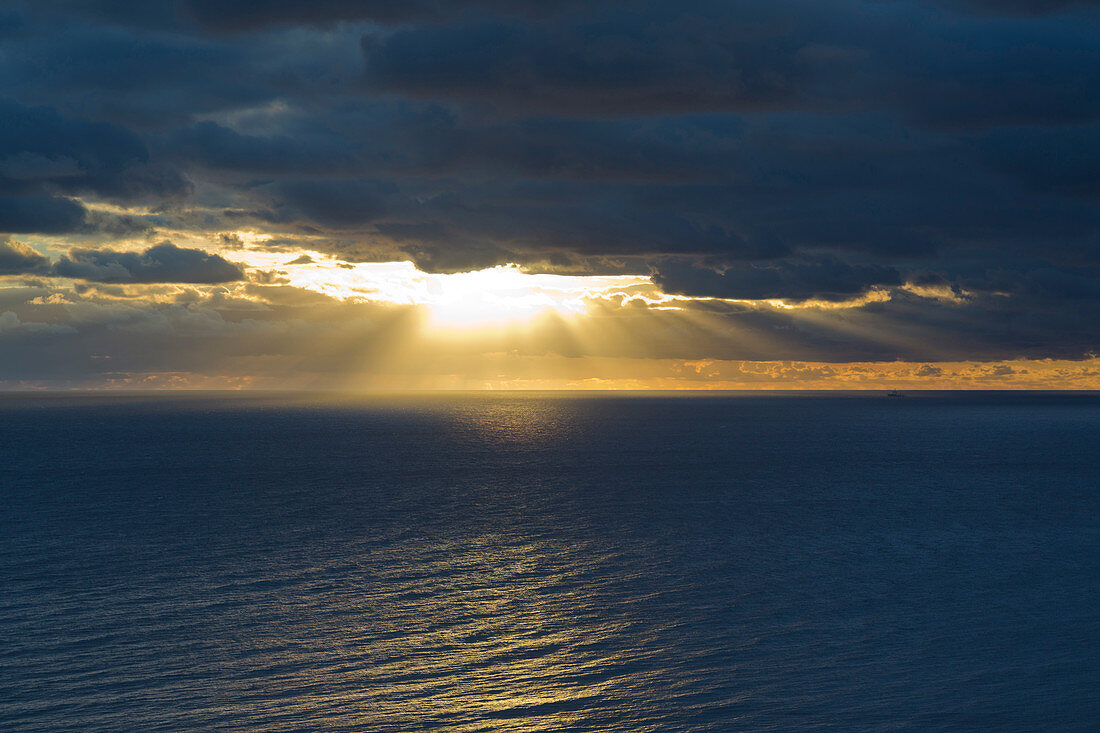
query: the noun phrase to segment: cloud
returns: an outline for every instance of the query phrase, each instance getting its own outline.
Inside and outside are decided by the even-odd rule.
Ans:
[[[150,163],[146,146],[136,135],[118,126],[64,117],[51,108],[26,106],[9,100],[0,100],[0,115],[5,122],[0,128],[0,232],[66,233],[79,230],[87,224],[87,210],[77,196],[87,195],[117,201],[155,200],[182,194],[188,190],[188,182],[174,170]]]
[[[341,139],[314,134],[264,136],[243,134],[210,121],[204,121],[171,133],[165,142],[165,148],[174,158],[182,163],[222,170],[243,171],[256,174],[276,173],[295,176],[323,173],[331,174],[355,162],[354,156],[349,156],[349,143]]]
[[[665,292],[695,296],[705,296],[738,299],[833,299],[860,294],[874,286],[889,286],[901,284],[901,275],[895,268],[887,266],[853,265],[831,258],[821,258],[814,260],[780,261],[761,264],[733,266],[721,272],[679,261],[672,261],[661,264],[653,279]]]
[[[0,195],[0,232],[28,232],[51,233],[70,232],[78,229],[85,223],[85,210],[82,204],[70,198],[36,194],[19,194],[6,196]]]
[[[6,121],[0,129],[0,192],[31,193],[63,192],[72,195],[89,193],[108,198],[126,200],[148,196],[168,196],[186,192],[187,183],[172,170],[149,165],[149,152],[143,141],[136,135],[120,126],[65,117],[52,108],[25,106],[16,102],[0,100],[0,114]]]
[[[311,221],[336,228],[359,225],[376,220],[390,209],[390,200],[397,192],[396,186],[389,182],[365,179],[361,180],[331,180],[285,181],[271,186],[279,201],[289,204],[294,212],[272,213],[271,217],[276,220],[297,215],[306,217]]]
[[[55,324],[39,322],[32,322],[22,321],[17,314],[11,311],[0,312],[0,337],[9,334],[17,333],[28,334],[75,334],[77,329],[65,324]]]
[[[1078,7],[1086,7],[1090,6],[1090,0],[936,0],[936,4],[951,8],[957,8],[961,10],[1010,15],[1014,14],[1041,15],[1060,12]]]
[[[805,83],[797,58],[768,34],[759,35],[740,32],[724,18],[684,15],[673,18],[672,29],[659,23],[663,18],[627,12],[586,21],[568,17],[552,23],[533,25],[515,22],[486,22],[464,25],[427,26],[365,35],[362,41],[366,80],[372,89],[421,97],[478,100],[526,108],[589,115],[678,111],[783,109],[794,105]]]
[[[53,266],[52,272],[55,276],[107,283],[196,283],[211,284],[241,280],[244,276],[240,267],[216,255],[206,253],[200,250],[180,248],[168,242],[163,242],[141,253],[113,251],[109,249],[97,250],[74,248],[67,256],[63,255]]]
[[[545,113],[594,116],[700,112],[835,111],[890,109],[929,125],[961,127],[986,126],[1007,122],[1088,120],[1100,115],[1100,103],[1073,93],[1074,88],[1100,81],[1095,63],[1100,45],[1090,26],[1065,22],[1040,23],[1031,19],[950,18],[933,8],[901,3],[848,3],[777,0],[771,3],[700,2],[688,7],[643,3],[618,5],[536,22],[517,18],[420,25],[365,33],[362,42],[365,80],[371,90],[419,98],[475,102],[520,114]]]
[[[411,259],[427,271],[448,272],[514,262],[538,272],[649,273],[670,292],[727,298],[854,302],[869,289],[889,291],[890,301],[861,302],[827,325],[773,309],[692,302],[683,313],[715,326],[711,331],[656,315],[634,301],[640,353],[745,358],[908,358],[921,365],[943,357],[1079,356],[1100,350],[1100,162],[1100,18],[1091,2],[1024,0],[845,0],[564,2],[319,0],[315,2],[45,0],[12,3],[1,19],[0,86],[0,232],[35,233],[34,245],[70,253],[54,266],[5,244],[0,258],[10,273],[56,274],[112,283],[229,282],[241,277],[240,267],[191,247],[235,248],[241,259],[265,247],[287,263],[306,250],[351,261]],[[180,247],[132,252],[169,237]]]
[[[183,0],[181,7],[204,27],[220,31],[245,31],[272,26],[301,24],[327,25],[342,21],[367,20],[384,24],[402,23],[412,21],[434,21],[449,18],[470,11],[496,11],[519,15],[544,15],[584,5],[580,0],[564,0],[551,4],[533,0],[407,0],[403,2],[392,2],[388,0],[314,0],[306,4],[295,0],[272,0],[262,3],[245,0]]]
[[[1100,124],[1091,123],[1083,125],[1058,126],[1053,128],[1030,126],[999,129],[976,140],[975,144],[987,165],[1017,178],[1035,191],[1061,193],[1095,199],[1100,198],[1100,150],[1095,143],[1100,137]]]
[[[35,250],[23,243],[6,238],[0,238],[0,275],[44,273],[48,269],[49,259]]]

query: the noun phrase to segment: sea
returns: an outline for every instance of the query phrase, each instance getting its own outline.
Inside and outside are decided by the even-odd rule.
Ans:
[[[483,393],[392,395],[213,393],[0,395],[0,731],[21,731],[1100,731],[1100,393],[783,393]]]

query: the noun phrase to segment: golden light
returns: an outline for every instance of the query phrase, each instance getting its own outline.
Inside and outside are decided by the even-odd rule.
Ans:
[[[528,273],[513,264],[467,272],[443,274],[421,272],[410,262],[352,263],[335,260],[315,251],[288,259],[287,254],[250,251],[246,253],[224,251],[222,255],[249,267],[276,271],[288,284],[340,299],[423,307],[427,314],[426,325],[436,331],[463,331],[523,324],[549,312],[570,318],[585,314],[592,299],[604,299],[618,290],[652,284],[646,276],[583,276]]]
[[[586,311],[584,296],[585,290],[576,288],[568,277],[526,274],[514,267],[503,266],[484,270],[446,275],[428,276],[425,283],[426,292],[420,302],[428,309],[431,324],[437,327],[453,329],[463,329],[505,325],[529,320],[541,314],[555,312],[562,315],[581,314]]]
[[[374,390],[469,389],[1097,389],[1100,359],[949,363],[929,328],[896,329],[886,315],[863,306],[890,300],[900,293],[961,306],[974,296],[961,289],[907,283],[893,288],[875,288],[843,301],[749,300],[680,295],[663,292],[648,275],[591,276],[528,273],[515,264],[455,274],[425,273],[409,261],[349,262],[310,247],[276,251],[264,233],[241,231],[224,243],[178,240],[242,265],[246,279],[220,284],[142,283],[61,285],[26,302],[28,307],[48,307],[82,319],[134,312],[144,304],[169,312],[186,302],[186,327],[206,328],[210,322],[191,315],[206,312],[236,332],[273,340],[272,356],[254,360],[263,370],[289,345],[315,361],[289,372],[208,375],[188,372],[120,372],[105,385],[114,388],[336,387]],[[835,363],[792,360],[785,331],[738,315],[757,310],[777,322],[912,352],[923,349],[931,361]],[[735,352],[735,358],[684,358],[711,350]],[[111,244],[125,251],[142,252],[147,240]],[[269,328],[278,314],[286,314],[287,329]],[[51,252],[49,242],[26,238],[38,251]],[[37,325],[30,316],[17,323]]]

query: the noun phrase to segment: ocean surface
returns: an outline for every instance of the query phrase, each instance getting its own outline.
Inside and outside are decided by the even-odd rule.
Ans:
[[[649,396],[484,393],[381,397],[305,395],[0,395],[0,731],[61,731],[1097,731],[1100,721],[1100,395],[933,393],[907,395]]]

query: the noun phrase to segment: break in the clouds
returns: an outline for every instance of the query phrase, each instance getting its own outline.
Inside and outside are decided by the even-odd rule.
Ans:
[[[601,295],[602,317],[646,348],[615,342],[623,358],[889,360],[1088,359],[1100,346],[1100,12],[1086,0],[724,0],[536,3],[498,0],[321,0],[316,2],[27,0],[8,2],[0,13],[0,119],[0,274],[36,283],[11,282],[7,299],[20,323],[63,323],[88,298],[114,298],[135,309],[189,308],[230,324],[261,307],[304,319],[304,292],[338,293],[325,264],[407,261],[430,274],[517,264],[532,273],[639,276],[655,288],[644,297]],[[558,339],[545,349],[560,354],[596,353]],[[161,292],[169,284],[210,290]],[[674,307],[692,323],[670,323]]]

